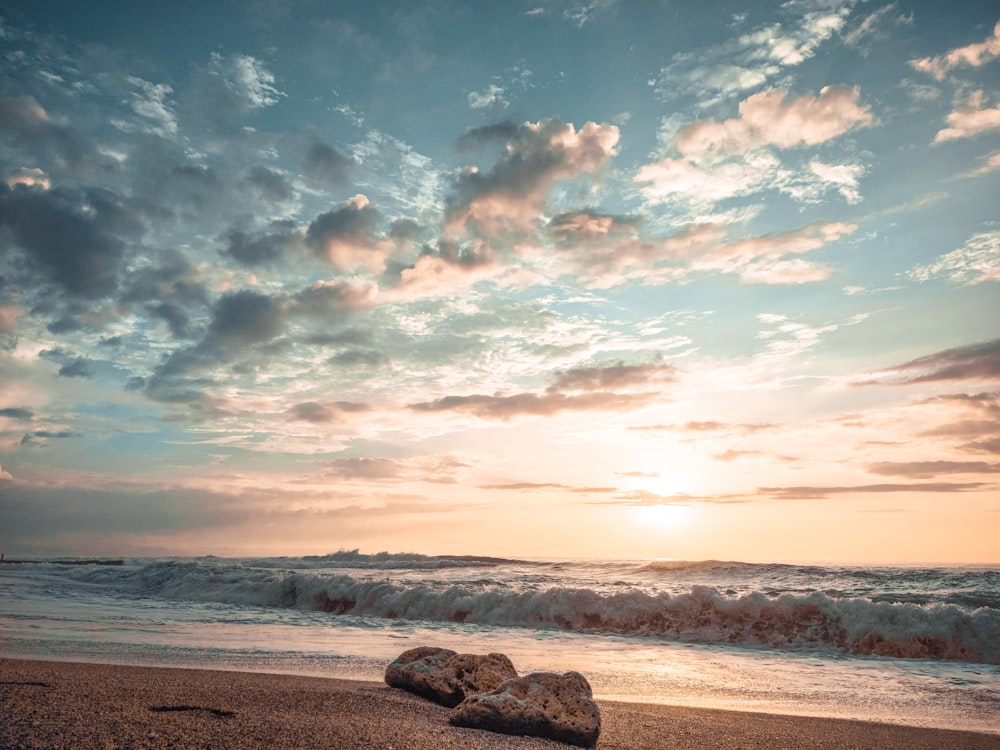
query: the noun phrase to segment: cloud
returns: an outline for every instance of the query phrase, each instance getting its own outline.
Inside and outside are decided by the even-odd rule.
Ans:
[[[303,169],[303,174],[310,183],[322,187],[342,187],[348,183],[357,165],[355,160],[322,141],[317,141],[308,148]]]
[[[874,119],[870,111],[858,103],[859,89],[843,86],[825,86],[816,97],[807,94],[786,103],[787,90],[777,89],[760,92],[749,97],[738,105],[739,117],[721,122],[710,120],[696,122],[681,128],[676,137],[674,145],[682,155],[695,162],[706,157],[729,154],[742,154],[752,149],[767,145],[788,148],[824,143],[854,128],[870,125]]]
[[[126,79],[133,89],[130,95],[131,109],[140,119],[139,129],[161,137],[173,137],[177,135],[179,125],[173,102],[169,99],[174,92],[172,86],[164,83],[156,84],[135,76],[130,76]],[[137,126],[118,119],[112,119],[113,124],[126,131],[137,129]]]
[[[934,139],[935,143],[974,136],[984,132],[1000,129],[1000,104],[990,108],[983,108],[983,90],[976,90],[969,98],[967,106],[958,108],[950,113],[946,119],[949,127],[938,131]]]
[[[226,246],[221,252],[245,266],[267,265],[284,257],[288,249],[302,240],[294,222],[289,220],[279,220],[271,223],[266,231],[255,233],[250,233],[237,229],[231,229],[225,234]]]
[[[970,172],[969,176],[974,177],[979,176],[1000,170],[1000,150],[990,155],[984,159],[982,165],[978,168]]]
[[[521,415],[550,415],[565,411],[611,410],[636,408],[650,402],[660,394],[654,390],[620,392],[615,389],[657,388],[675,379],[676,369],[668,364],[625,365],[620,363],[612,366],[576,368],[557,374],[553,383],[542,393],[521,393],[509,395],[491,395],[447,396],[433,401],[409,404],[408,409],[419,412],[458,412],[486,419],[506,421]]]
[[[209,65],[209,75],[217,79],[228,92],[244,107],[251,110],[263,108],[276,104],[285,94],[275,87],[275,77],[261,61],[249,55],[235,54],[224,56],[217,52],[212,52]]]
[[[9,230],[14,244],[23,251],[32,269],[67,293],[76,297],[94,299],[110,295],[116,288],[127,252],[125,238],[139,234],[139,225],[132,213],[115,194],[99,189],[76,190],[59,188],[48,190],[19,186],[12,189],[0,183],[0,226]]]
[[[42,169],[36,168],[22,168],[11,171],[7,179],[7,183],[8,187],[13,188],[18,185],[22,185],[30,187],[35,186],[48,190],[51,186],[51,182],[46,174]]]
[[[445,239],[456,239],[471,232],[490,237],[531,229],[540,215],[547,190],[557,181],[575,179],[596,173],[617,153],[619,130],[617,126],[587,122],[578,130],[571,124],[564,124],[557,119],[546,119],[536,123],[528,122],[513,127],[506,123],[466,132],[460,139],[460,145],[504,136],[505,153],[486,174],[473,167],[462,172],[455,180],[454,192],[446,211]]]
[[[979,67],[997,58],[1000,54],[1000,20],[994,27],[992,36],[980,43],[975,43],[954,49],[940,56],[922,58],[911,60],[910,65],[915,69],[928,74],[939,80],[943,80],[947,73],[955,68],[964,66]]]
[[[825,499],[835,496],[844,495],[898,493],[958,493],[975,491],[987,486],[982,483],[956,483],[939,482],[935,483],[881,484],[850,486],[809,486],[787,487],[761,487],[756,490],[759,495],[768,495],[775,499],[783,500]]]
[[[392,244],[377,234],[379,216],[365,195],[358,194],[336,207],[318,216],[310,223],[305,236],[306,244],[335,267],[342,270],[351,270],[362,268],[379,272],[385,267],[385,261]]]
[[[94,178],[114,173],[116,166],[113,160],[99,151],[94,145],[70,128],[53,120],[46,111],[33,96],[16,96],[0,95],[0,133],[10,137],[38,163],[45,164],[48,172],[58,171],[79,178]]]
[[[691,269],[701,271],[713,271],[738,274],[744,283],[789,284],[825,280],[833,273],[830,267],[790,256],[797,256],[822,248],[851,234],[857,229],[857,225],[835,222],[812,225],[780,234],[752,237],[702,248],[696,248],[688,259]]]
[[[895,14],[897,9],[895,2],[876,10],[862,19],[860,23],[842,36],[846,45],[857,46],[862,40],[872,37],[880,37],[884,36],[881,30],[884,26],[891,24],[896,26],[901,25],[909,25],[913,23],[913,16],[896,15],[890,19],[890,14]]]
[[[771,149],[790,149],[823,144],[855,128],[871,125],[875,120],[869,109],[858,103],[859,90],[843,86],[826,86],[815,96],[808,94],[789,101],[786,89],[775,89],[759,92],[743,100],[738,106],[739,116],[724,121],[704,120],[681,126],[670,139],[671,149],[681,156],[667,155],[654,162],[640,166],[633,178],[646,200],[653,205],[685,205],[691,210],[706,212],[723,200],[769,190],[779,190],[800,201],[819,203],[830,189],[836,189],[850,203],[859,203],[858,179],[864,171],[863,165],[849,163],[830,163],[815,159],[796,169],[787,168]]]
[[[0,417],[3,417],[23,421],[31,421],[35,415],[30,409],[18,407],[7,407],[5,408],[0,408]]]
[[[94,377],[89,360],[82,357],[78,357],[73,360],[62,365],[58,372],[58,377],[77,378],[88,379]]]
[[[916,267],[907,272],[908,277],[919,282],[925,282],[935,277],[944,276],[951,283],[963,286],[970,286],[989,281],[1000,281],[1000,231],[976,234],[968,240],[963,247],[943,255],[934,263]]]
[[[860,385],[883,384],[910,384],[930,382],[958,380],[995,379],[1000,378],[1000,338],[989,341],[945,350],[909,361],[882,371],[881,378],[856,383]]]
[[[469,105],[472,109],[505,108],[509,107],[509,101],[504,97],[505,89],[495,84],[490,84],[484,91],[480,92],[473,91],[468,94],[468,101]]]
[[[696,52],[676,52],[670,61],[649,84],[662,99],[669,100],[693,95],[708,105],[762,86],[788,68],[799,65],[815,55],[821,44],[843,28],[853,3],[845,3],[835,8],[805,3],[785,3],[781,9],[790,17],[783,21],[757,26],[716,45],[700,49]]]
[[[898,476],[922,479],[934,478],[942,474],[971,474],[1000,473],[1000,464],[981,461],[968,461],[964,462],[943,460],[934,461],[884,462],[870,464],[865,468],[871,473],[890,476]]]
[[[304,402],[293,405],[288,411],[289,419],[310,422],[319,424],[334,423],[339,423],[349,419],[354,415],[368,411],[370,408],[367,404],[345,401],[320,403],[316,402]]]

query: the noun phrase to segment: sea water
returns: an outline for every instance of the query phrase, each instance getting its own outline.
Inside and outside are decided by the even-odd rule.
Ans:
[[[783,565],[712,561],[549,561],[341,552],[324,556],[252,559],[193,558],[127,559],[120,567],[48,561],[0,565],[0,652],[1,656],[286,673],[381,681],[385,666],[403,651],[419,645],[443,646],[464,653],[506,652],[520,672],[577,670],[587,675],[597,698],[857,719],[1000,733],[1000,567],[888,567]]]

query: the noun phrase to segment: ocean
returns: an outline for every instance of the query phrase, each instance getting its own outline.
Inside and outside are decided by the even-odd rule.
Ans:
[[[445,646],[464,653],[506,652],[520,672],[578,670],[590,680],[597,698],[868,720],[918,726],[975,730],[1000,734],[1000,566],[908,567],[834,566],[662,560],[655,561],[529,560],[344,551],[324,556],[264,558],[130,558],[115,566],[63,559],[0,565],[0,656],[10,657],[284,673],[379,681],[392,658],[417,645]]]

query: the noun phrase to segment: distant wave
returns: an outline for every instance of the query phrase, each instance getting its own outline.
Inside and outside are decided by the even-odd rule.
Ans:
[[[429,569],[494,567],[501,565],[538,565],[529,561],[506,558],[470,555],[434,556],[415,553],[395,553],[383,552],[372,554],[361,553],[356,549],[340,551],[324,555],[316,555],[292,558],[266,558],[249,561],[256,567],[285,568],[342,568],[388,570],[418,570]]]
[[[155,562],[128,572],[90,570],[85,580],[115,584],[132,592],[186,600],[319,611],[331,614],[431,622],[453,622],[652,637],[692,643],[754,645],[788,648],[807,646],[831,647],[857,654],[904,658],[946,659],[1000,665],[1000,609],[989,607],[970,608],[940,603],[881,602],[861,597],[837,598],[821,592],[772,596],[758,592],[731,597],[710,586],[695,585],[683,594],[652,594],[637,590],[606,594],[587,588],[551,588],[546,590],[514,591],[495,581],[483,580],[477,586],[457,585],[446,588],[387,580],[365,580],[346,575],[221,567],[192,562]]]

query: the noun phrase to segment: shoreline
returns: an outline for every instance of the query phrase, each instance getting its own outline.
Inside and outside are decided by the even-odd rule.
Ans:
[[[211,747],[215,750],[255,747],[393,748],[397,750],[428,750],[451,747],[473,750],[553,750],[570,746],[541,739],[516,737],[449,726],[447,709],[381,683],[279,674],[0,658],[0,748]],[[1000,750],[1000,735],[850,720],[598,700],[602,715],[602,731],[597,750],[703,750],[720,747],[769,747],[796,750],[867,748],[926,750]]]

